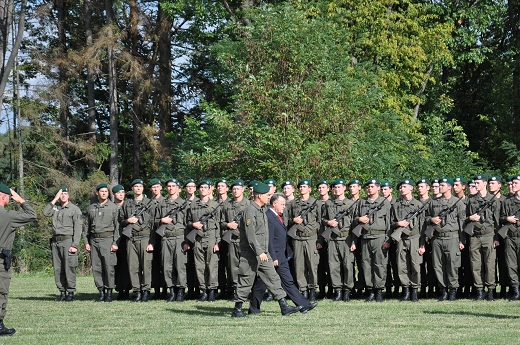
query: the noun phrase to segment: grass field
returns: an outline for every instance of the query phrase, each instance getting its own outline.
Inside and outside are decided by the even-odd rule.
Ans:
[[[441,343],[450,344],[484,343],[491,344],[518,344],[520,340],[520,302],[508,302],[504,300],[478,302],[470,300],[460,300],[453,302],[438,302],[434,300],[422,300],[417,303],[392,301],[381,303],[368,303],[358,300],[347,303],[324,300],[312,312],[281,317],[277,302],[262,303],[262,315],[238,319],[230,318],[233,302],[218,301],[213,303],[189,301],[182,303],[168,303],[164,301],[151,301],[147,303],[136,303],[128,301],[116,301],[112,303],[94,303],[97,294],[92,277],[78,277],[77,298],[73,303],[55,302],[57,291],[52,277],[44,275],[22,275],[13,277],[7,315],[5,322],[8,327],[15,327],[17,332],[14,336],[0,338],[0,343],[11,344],[246,344],[433,344]]]

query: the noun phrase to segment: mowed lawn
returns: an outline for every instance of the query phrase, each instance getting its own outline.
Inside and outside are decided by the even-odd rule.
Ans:
[[[97,294],[92,277],[78,277],[78,289],[77,298],[73,303],[55,302],[57,292],[51,275],[15,275],[12,279],[6,326],[16,328],[17,332],[13,337],[0,338],[0,343],[11,344],[248,344],[465,344],[469,343],[520,344],[520,302],[509,302],[505,300],[478,302],[470,300],[459,300],[455,302],[438,302],[434,300],[422,300],[417,303],[390,300],[383,303],[366,303],[359,299],[348,303],[321,300],[316,309],[304,315],[299,313],[283,318],[276,302],[263,303],[261,315],[238,319],[230,318],[233,302],[218,301],[213,303],[190,301],[182,303],[155,301],[136,303],[129,301],[115,301],[111,303],[94,303]]]

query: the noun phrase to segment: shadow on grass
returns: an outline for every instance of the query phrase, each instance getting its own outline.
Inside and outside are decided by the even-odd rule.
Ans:
[[[30,301],[57,301],[59,294],[57,293],[55,294],[49,294],[41,296],[25,296],[9,297],[9,299],[23,300]],[[74,300],[77,301],[92,301],[96,300],[99,296],[99,294],[79,293],[81,294],[75,294],[74,296]]]
[[[464,312],[460,311],[452,311],[454,312],[446,311],[424,311],[425,314],[437,315],[457,315],[466,316],[485,317],[499,319],[519,319],[520,317],[520,316],[510,315],[504,315],[485,313]]]
[[[211,305],[206,306],[202,305],[195,305],[193,309],[188,310],[184,309],[173,309],[171,308],[166,310],[176,313],[179,313],[188,315],[207,316],[219,317],[230,318],[232,313],[233,309],[232,307],[218,307]]]

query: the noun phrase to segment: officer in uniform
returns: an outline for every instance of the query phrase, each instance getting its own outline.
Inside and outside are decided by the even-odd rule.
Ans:
[[[323,299],[328,295],[332,297],[333,288],[330,276],[328,257],[328,242],[323,239],[322,237],[318,236],[319,250],[318,279],[319,292],[318,299]],[[320,180],[316,186],[319,195],[318,206],[321,220],[325,210],[324,211],[325,204],[330,198],[329,194],[330,190],[328,182],[325,180]],[[319,233],[322,233],[324,229],[323,221],[320,225]],[[325,288],[328,285],[328,292],[326,295]]]
[[[0,182],[0,336],[9,336],[15,333],[15,328],[7,328],[4,324],[6,313],[10,283],[12,276],[12,271],[10,266],[12,257],[12,248],[15,237],[15,230],[20,227],[38,219],[36,213],[32,207],[21,197],[13,190],[8,187],[4,184]],[[19,203],[23,211],[6,210],[5,208],[8,204],[11,196],[14,202]]]
[[[367,197],[359,200],[356,211],[353,226],[362,225],[363,227],[360,240],[360,245],[362,253],[362,262],[365,281],[369,294],[366,300],[368,302],[374,301],[379,302],[383,301],[382,289],[385,287],[388,261],[388,250],[390,247],[390,217],[391,203],[379,196],[380,184],[379,180],[374,178],[369,180],[365,184],[365,188]],[[370,216],[367,214],[371,212]],[[376,209],[380,206],[379,210]]]
[[[469,252],[469,246],[465,246],[465,248],[461,252],[461,265],[459,269],[459,287],[457,293],[459,297],[466,297],[470,298],[471,295],[470,290],[473,283],[473,279],[471,267],[471,262]],[[454,184],[453,188],[454,196],[458,198],[462,198],[461,205],[464,209],[464,213],[466,212],[466,208],[468,201],[465,194],[465,190],[467,186],[467,181],[462,177],[453,177]],[[465,243],[469,243],[469,238],[468,234],[464,233],[465,239]]]
[[[187,276],[187,294],[184,299],[199,298],[199,292],[197,280],[195,272],[195,268],[193,251],[189,250],[185,253],[187,253],[187,264],[186,268]],[[186,194],[186,199],[192,202],[198,200],[195,194],[197,187],[196,183],[193,179],[189,178],[184,183],[183,188]]]
[[[69,195],[67,187],[63,186],[58,191],[54,198],[43,210],[43,215],[52,218],[53,235],[51,239],[51,248],[55,279],[56,285],[61,294],[57,301],[73,301],[76,288],[76,268],[78,265],[78,247],[82,233],[82,214],[79,208],[69,201]],[[61,205],[56,205],[59,199]]]
[[[432,263],[431,244],[425,237],[425,251],[422,256],[423,258],[421,266],[421,292],[418,297],[423,298],[427,297],[432,298],[434,297],[434,287],[437,285]],[[418,198],[418,200],[424,204],[428,204],[425,211],[425,218],[429,209],[429,205],[432,200],[429,195],[430,190],[431,188],[429,179],[421,178],[416,183]],[[424,231],[425,224],[421,230]]]
[[[246,208],[239,227],[240,235],[240,246],[241,254],[239,268],[239,276],[235,299],[235,306],[232,313],[232,317],[244,317],[246,316],[242,310],[242,305],[247,299],[256,277],[258,275],[279,303],[282,315],[288,315],[300,311],[302,307],[297,307],[289,306],[285,298],[287,296],[281,285],[281,280],[274,267],[273,262],[268,250],[269,242],[269,235],[267,217],[263,210],[264,205],[269,201],[269,186],[263,183],[259,183],[253,186],[253,194],[254,200]],[[261,299],[261,296],[252,296],[252,298]]]
[[[155,236],[155,241],[153,244],[154,249],[152,255],[152,281],[151,285],[155,292],[152,299],[165,299],[167,295],[166,285],[163,279],[162,264],[162,240],[159,236]],[[159,226],[162,217],[161,212],[165,205],[165,199],[161,193],[163,186],[160,180],[156,178],[149,180],[148,187],[154,200],[150,206],[149,211],[152,216],[153,227],[151,231],[155,232]],[[163,288],[163,292],[161,295],[161,286]]]
[[[228,243],[224,241],[220,241],[219,246],[219,257],[221,258],[218,262],[218,287],[220,291],[219,297],[226,299],[230,297],[230,295],[226,296],[227,292],[233,289],[230,286],[230,274],[228,271],[226,258],[228,257]],[[223,207],[230,199],[228,195],[229,189],[229,185],[227,180],[221,177],[216,183],[217,197],[218,201],[223,203]]]
[[[162,263],[164,279],[166,285],[169,290],[168,302],[176,301],[183,302],[185,298],[185,290],[187,283],[186,271],[187,257],[186,251],[184,251],[186,222],[186,216],[189,203],[179,196],[181,189],[179,181],[174,178],[166,180],[166,188],[168,193],[168,197],[161,207],[161,226],[165,226],[164,235],[162,238]]]
[[[362,265],[361,250],[354,251],[355,261],[355,265],[357,269],[357,280],[355,276],[355,288],[351,294],[354,297],[357,290],[358,295],[362,296],[364,290],[366,286],[364,279],[363,267]],[[356,202],[360,197],[360,192],[362,189],[362,182],[358,179],[353,179],[348,182],[347,187],[349,191],[349,195],[348,197],[351,201]]]
[[[501,236],[496,236],[496,240],[498,240],[499,244],[496,248],[496,255],[497,259],[496,261],[495,278],[496,282],[500,284],[500,298],[506,298],[507,285],[509,287],[509,282],[506,263],[505,256],[505,245],[504,240]],[[500,205],[504,202],[506,198],[501,192],[502,184],[502,180],[500,176],[495,175],[493,176],[489,176],[488,183],[489,192],[496,195],[496,199],[500,201]]]
[[[127,258],[127,250],[125,237],[121,241],[121,236],[118,245],[118,249],[116,253],[117,259],[117,264],[115,268],[115,288],[119,293],[117,299],[120,300],[125,300],[129,298],[129,292],[132,288],[129,274]],[[119,184],[112,187],[113,201],[118,208],[118,214],[125,200],[125,193],[124,186]],[[118,224],[118,232],[120,236],[122,229],[120,224]],[[118,219],[119,221],[119,214]]]
[[[153,223],[153,216],[150,212],[151,205],[154,201],[152,195],[152,199],[148,199],[143,193],[144,189],[144,182],[140,179],[134,179],[131,184],[134,195],[132,199],[126,199],[121,209],[119,216],[119,220],[124,229],[122,234],[126,236],[127,250],[127,258],[132,288],[135,294],[134,302],[148,302],[150,298],[150,293],[152,278],[152,263],[155,239],[155,231],[152,231]]]
[[[98,201],[90,205],[87,211],[87,220],[84,233],[85,245],[86,251],[91,253],[92,270],[95,284],[100,294],[96,302],[112,302],[112,291],[115,287],[115,266],[117,263],[117,258],[116,253],[118,249],[119,235],[118,208],[113,202],[109,200],[109,192],[107,183],[102,183],[96,186],[96,194]]]

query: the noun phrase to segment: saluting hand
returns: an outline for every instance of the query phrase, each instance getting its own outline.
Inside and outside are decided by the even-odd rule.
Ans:
[[[24,203],[25,201],[21,196],[12,189],[10,189],[11,193],[11,196],[12,200],[20,204]]]

